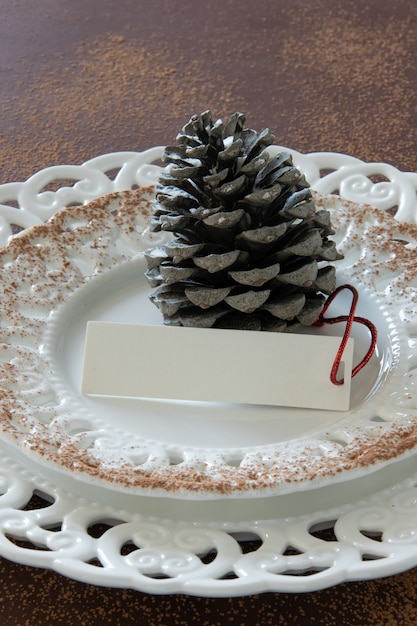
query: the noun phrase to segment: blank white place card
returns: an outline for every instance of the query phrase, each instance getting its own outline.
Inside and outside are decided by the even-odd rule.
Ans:
[[[330,372],[340,345],[341,338],[318,335],[196,328],[102,322],[90,321],[87,326],[81,393],[104,396],[153,398],[190,401],[256,404],[345,411],[349,408],[353,351],[353,340],[349,339],[343,355],[339,376],[344,378],[344,385],[334,385],[330,379]]]

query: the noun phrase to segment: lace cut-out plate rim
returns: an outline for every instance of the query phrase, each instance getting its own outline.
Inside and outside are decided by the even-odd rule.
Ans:
[[[410,477],[385,492],[378,492],[360,501],[328,511],[261,523],[257,521],[236,523],[228,533],[224,523],[207,528],[204,524],[157,520],[146,516],[146,510],[130,514],[111,507],[85,501],[23,468],[16,461],[0,455],[1,483],[0,507],[2,511],[0,550],[7,558],[34,566],[51,568],[63,574],[93,584],[129,587],[152,593],[180,593],[216,597],[235,596],[266,591],[312,591],[350,580],[367,579],[394,574],[417,564],[415,540],[417,521],[415,507],[417,477],[410,470]],[[407,221],[416,221],[415,191],[417,184],[417,174],[404,174],[385,164],[369,165],[348,156],[321,153],[298,156],[313,172],[329,169],[337,174],[338,168],[351,168],[348,198],[354,201],[371,201],[373,185],[362,171],[393,176],[387,190],[374,194],[382,209],[400,206]],[[112,168],[120,168],[119,183],[127,170],[136,172],[136,183],[145,184],[154,182],[155,169],[147,164],[160,156],[161,148],[146,153],[126,153],[96,157],[85,166],[94,170],[95,189],[89,191],[94,197],[117,190],[117,177],[113,181],[102,175]],[[23,228],[40,223],[69,201],[64,194],[55,202],[25,203],[25,183],[18,183],[14,189],[1,187],[2,199],[13,199],[14,190],[30,209],[17,215],[13,206],[2,214],[2,232],[7,239],[11,233],[10,223]],[[261,545],[243,555],[238,540],[241,534],[257,539]],[[333,180],[328,184],[314,179],[310,181],[324,193],[335,192],[339,183]],[[61,177],[61,172],[49,167],[41,176],[48,181]],[[35,177],[29,196],[37,196],[43,186]],[[44,508],[30,507],[32,493],[42,500]],[[103,525],[98,538],[93,540],[91,527],[99,522]],[[88,170],[77,167],[77,179],[84,180]],[[331,528],[329,541],[319,531],[324,528]]]
[[[52,210],[53,220],[14,239],[5,252],[3,278],[6,324],[3,320],[4,353],[3,379],[10,384],[2,400],[6,420],[5,433],[18,441],[19,446],[90,480],[98,478],[108,485],[151,490],[158,495],[166,494],[192,497],[274,495],[289,489],[315,488],[327,478],[345,480],[344,470],[354,477],[360,472],[410,453],[415,447],[415,401],[414,384],[415,368],[412,362],[415,304],[411,296],[413,278],[412,250],[415,233],[412,226],[386,217],[382,212],[364,205],[359,206],[331,196],[317,199],[324,205],[335,205],[342,211],[334,211],[340,245],[344,247],[346,269],[384,302],[382,318],[387,318],[395,351],[400,343],[402,369],[397,367],[378,404],[349,414],[349,423],[340,424],[324,437],[311,437],[300,445],[279,446],[279,450],[266,446],[227,452],[229,459],[194,450],[162,449],[142,440],[124,442],[122,435],[118,445],[128,457],[113,455],[116,428],[106,430],[102,423],[87,419],[82,406],[68,407],[66,386],[50,384],[44,374],[51,366],[44,358],[44,334],[55,308],[95,276],[124,264],[150,244],[146,230],[149,202],[148,190],[114,192],[109,196],[103,195],[105,178],[115,188],[122,180],[129,188],[146,183],[160,171],[157,166],[147,162],[148,152],[129,157],[136,165],[123,176],[123,165],[113,181],[79,167],[78,176],[91,176],[69,187],[44,192],[47,170],[27,181],[33,197],[29,205],[42,221]],[[73,194],[78,184],[78,197],[88,201],[94,181],[97,200],[58,213],[59,203]],[[402,336],[397,340],[399,330],[387,312],[394,300],[402,319]],[[74,166],[59,166],[59,176],[74,176]],[[411,214],[411,209],[397,192],[398,205]],[[22,187],[17,195],[25,201],[29,201],[28,188]],[[346,182],[352,175],[350,164],[342,178]],[[314,178],[311,162],[304,161],[304,166]],[[129,453],[146,461],[132,462]],[[142,211],[137,210],[138,197],[142,203]],[[119,154],[114,160],[121,163]]]

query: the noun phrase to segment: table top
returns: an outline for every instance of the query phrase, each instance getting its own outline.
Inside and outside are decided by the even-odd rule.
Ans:
[[[100,154],[119,151],[138,151],[171,142],[189,117],[210,107],[215,117],[226,117],[235,111],[245,112],[248,127],[273,129],[276,143],[304,152],[332,151],[352,155],[364,160],[390,163],[403,171],[417,172],[417,93],[417,6],[407,0],[334,0],[264,0],[261,4],[242,0],[213,0],[209,3],[130,0],[71,0],[15,0],[0,9],[0,89],[2,120],[0,133],[1,183],[24,180],[41,168],[63,163],[79,164]],[[154,596],[127,589],[113,589],[80,583],[53,572],[1,560],[0,622],[5,625],[26,624],[192,624],[200,614],[200,624],[270,624],[377,625],[415,624],[417,620],[417,568],[378,580],[347,582],[331,588],[305,594],[267,593],[247,597],[203,598],[180,595]]]

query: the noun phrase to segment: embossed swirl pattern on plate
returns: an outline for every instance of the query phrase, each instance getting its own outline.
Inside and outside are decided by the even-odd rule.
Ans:
[[[286,592],[310,592],[351,580],[361,580],[390,575],[414,566],[417,561],[417,476],[392,489],[379,493],[353,505],[297,517],[265,521],[253,521],[217,524],[193,523],[148,517],[140,505],[134,514],[112,507],[89,502],[33,476],[12,459],[0,455],[0,552],[4,557],[32,566],[50,568],[62,574],[90,584],[137,589],[143,592],[158,594],[179,593],[212,597],[230,597],[269,591]]]
[[[73,472],[107,482],[111,473],[111,481],[129,489],[152,489],[181,496],[276,493],[292,487],[303,488],[336,476],[342,478],[343,471],[364,473],[376,462],[386,462],[414,449],[417,437],[415,375],[417,365],[415,355],[416,318],[414,250],[417,240],[415,227],[396,221],[370,206],[353,204],[336,197],[317,196],[317,202],[331,209],[336,227],[338,243],[345,255],[342,267],[367,290],[381,312],[390,341],[391,370],[376,396],[353,411],[335,427],[313,437],[277,446],[222,451],[214,454],[209,450],[179,450],[138,438],[134,441],[125,433],[107,425],[68,401],[68,389],[54,378],[45,350],[44,341],[57,309],[82,287],[106,272],[130,262],[145,248],[159,241],[146,230],[151,195],[146,189],[135,192],[119,192],[90,203],[86,209],[82,203],[58,212],[64,204],[79,202],[120,187],[136,187],[156,180],[159,168],[148,161],[159,156],[160,148],[146,153],[107,155],[82,166],[45,170],[14,189],[21,200],[21,210],[42,222],[52,214],[51,221],[14,238],[2,253],[2,317],[1,326],[3,387],[1,400],[3,411],[2,426],[4,437],[23,449]],[[347,181],[360,169],[360,162],[337,155],[300,155],[294,154],[296,161],[320,189]],[[409,192],[410,176],[405,173],[404,195],[393,195],[410,217],[414,209]],[[81,178],[74,186],[42,191],[54,179]],[[333,171],[320,179],[322,169],[329,166],[333,158]],[[109,464],[111,448],[117,452]],[[142,211],[138,211],[136,196],[140,199]],[[2,197],[11,193],[7,184]],[[113,181],[106,175],[112,169]],[[399,172],[393,184],[402,179]],[[346,176],[339,174],[346,167]]]
[[[220,523],[214,528],[146,517],[146,511],[134,515],[120,514],[120,508],[89,503],[31,474],[15,461],[0,454],[0,552],[6,558],[38,567],[46,567],[91,584],[129,587],[152,593],[184,593],[211,596],[229,596],[268,591],[313,591],[347,580],[367,579],[394,574],[417,564],[416,475],[384,493],[377,493],[362,502],[329,511],[294,518],[235,524]],[[44,218],[33,203],[41,189],[33,178],[24,183],[12,183],[1,187],[1,237],[4,244],[14,231],[41,223]],[[119,180],[121,189],[143,181],[155,182],[155,168],[147,163],[160,156],[158,148],[155,153],[105,155],[87,164],[102,173],[119,168],[119,179],[101,178],[105,186],[97,188],[97,195],[115,191]],[[365,164],[351,156],[327,154],[299,155],[295,153],[296,162],[303,167],[314,186],[324,193],[336,192],[341,183],[328,175],[320,179],[320,172],[352,167],[362,176]],[[398,205],[402,207],[402,219],[416,223],[416,200],[417,174],[405,174],[394,170],[400,191]],[[26,382],[29,399],[33,400],[32,390],[39,388],[40,394],[34,397],[48,397],[48,392],[34,365],[31,370],[38,384],[32,385],[29,373]],[[406,389],[401,400],[405,411],[416,407],[415,392],[408,394]],[[45,403],[36,415],[49,424],[53,410]],[[417,349],[416,331],[410,316],[408,338],[411,348]],[[11,341],[3,362],[10,362],[20,353]],[[164,569],[163,556],[167,547],[176,553]],[[58,178],[56,168],[48,168],[48,181]],[[358,186],[354,201],[373,201],[369,196],[358,197]],[[415,364],[408,386],[415,387]],[[182,576],[188,566],[193,572],[192,578]],[[252,538],[252,542],[240,542],[241,535]],[[83,180],[86,170],[78,170],[79,180]],[[22,204],[22,197],[27,189],[27,205]],[[78,426],[82,430],[85,425],[81,417]],[[177,570],[172,565],[175,561],[180,564]],[[30,334],[24,334],[26,340],[30,342]]]

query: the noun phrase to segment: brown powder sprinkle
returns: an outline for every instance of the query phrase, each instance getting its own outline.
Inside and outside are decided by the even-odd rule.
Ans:
[[[0,560],[0,575],[2,579],[2,596],[0,602],[0,621],[5,626],[55,626],[59,624],[83,626],[99,625],[130,626],[135,623],[144,626],[189,626],[195,623],[197,614],[199,626],[292,626],[414,626],[417,622],[417,570],[374,581],[344,583],[335,588],[320,590],[308,594],[274,593],[257,594],[251,597],[219,598],[198,598],[180,595],[164,596],[144,594],[127,589],[109,589],[62,578],[59,574],[36,568],[30,568]]]
[[[205,21],[207,8],[198,7],[200,29],[196,31],[185,2],[171,12],[163,0],[152,5],[135,26],[125,22],[96,37],[90,17],[83,23],[76,11],[72,13],[60,6],[48,16],[47,24],[56,37],[69,33],[72,43],[63,51],[57,47],[47,54],[40,54],[36,59],[21,57],[18,74],[5,74],[3,85],[2,130],[0,134],[0,157],[3,165],[2,182],[24,179],[40,168],[60,163],[80,163],[99,154],[121,150],[139,150],[172,142],[177,131],[193,113],[209,108],[220,117],[242,109],[253,128],[270,127],[276,135],[276,142],[306,152],[323,150],[347,153],[369,161],[384,161],[406,170],[417,170],[414,85],[417,77],[417,58],[409,52],[416,47],[417,29],[411,26],[417,18],[417,6],[408,4],[385,19],[380,19],[364,4],[359,12],[356,2],[330,5],[324,0],[283,4],[276,10],[275,2],[268,0],[260,13],[252,7],[236,29],[228,19],[231,9],[228,2],[210,14],[210,22]],[[151,31],[146,25],[157,10],[169,17],[169,32],[156,24]],[[316,17],[321,13],[327,14],[325,24]],[[275,31],[279,34],[279,46],[271,34]]]
[[[58,303],[70,303],[72,297],[95,277],[123,264],[135,256],[142,232],[148,224],[150,202],[154,196],[153,186],[111,194],[92,201],[87,205],[69,207],[59,212],[47,223],[38,225],[14,238],[0,253],[2,268],[0,287],[2,298],[2,338],[21,354],[21,367],[11,372],[6,354],[1,368],[4,389],[0,391],[0,423],[6,439],[10,439],[34,456],[65,469],[82,480],[88,476],[108,486],[117,485],[133,493],[161,493],[178,495],[204,493],[220,496],[276,493],[335,480],[345,480],[367,469],[378,469],[381,465],[409,454],[417,445],[416,409],[412,406],[407,412],[407,420],[401,420],[396,414],[376,432],[368,433],[368,420],[378,415],[382,405],[389,396],[394,403],[392,385],[364,405],[362,414],[355,417],[354,410],[344,418],[350,436],[345,446],[339,446],[336,454],[315,454],[302,435],[295,453],[275,443],[268,462],[255,460],[237,464],[220,459],[212,467],[188,462],[154,466],[135,465],[119,456],[117,463],[95,458],[93,450],[67,434],[64,427],[53,427],[54,408],[64,400],[62,386],[56,378],[50,337],[43,336],[50,311],[56,309]],[[394,218],[378,209],[315,193],[315,202],[318,208],[334,206],[341,233],[349,226],[346,242],[354,247],[350,270],[358,285],[380,293],[376,271],[380,267],[397,277],[399,266],[406,279],[415,276],[415,259],[409,248],[395,240],[396,234],[412,242],[417,238],[417,227],[410,224],[398,224]],[[32,418],[33,402],[14,383],[24,381],[27,371],[33,371],[35,383],[29,376],[29,390],[38,389],[51,406],[46,420]],[[415,313],[415,305],[407,301],[409,287],[403,279],[394,295],[402,304],[402,315]],[[396,385],[406,387],[405,377],[411,375],[406,365],[408,355],[404,351],[401,364],[397,366]],[[77,268],[75,249],[82,256],[88,252],[89,272],[86,277]],[[50,369],[54,389],[42,386],[37,380],[45,367]],[[121,255],[115,242],[125,234],[125,252]],[[27,311],[28,287],[33,284],[38,287],[29,297],[31,308]],[[317,430],[316,437],[330,443],[333,438]],[[42,335],[44,358],[38,355]],[[54,272],[46,272],[53,257]],[[30,356],[33,347],[37,356]],[[387,305],[381,291],[380,298]],[[342,240],[340,250],[345,252]]]

